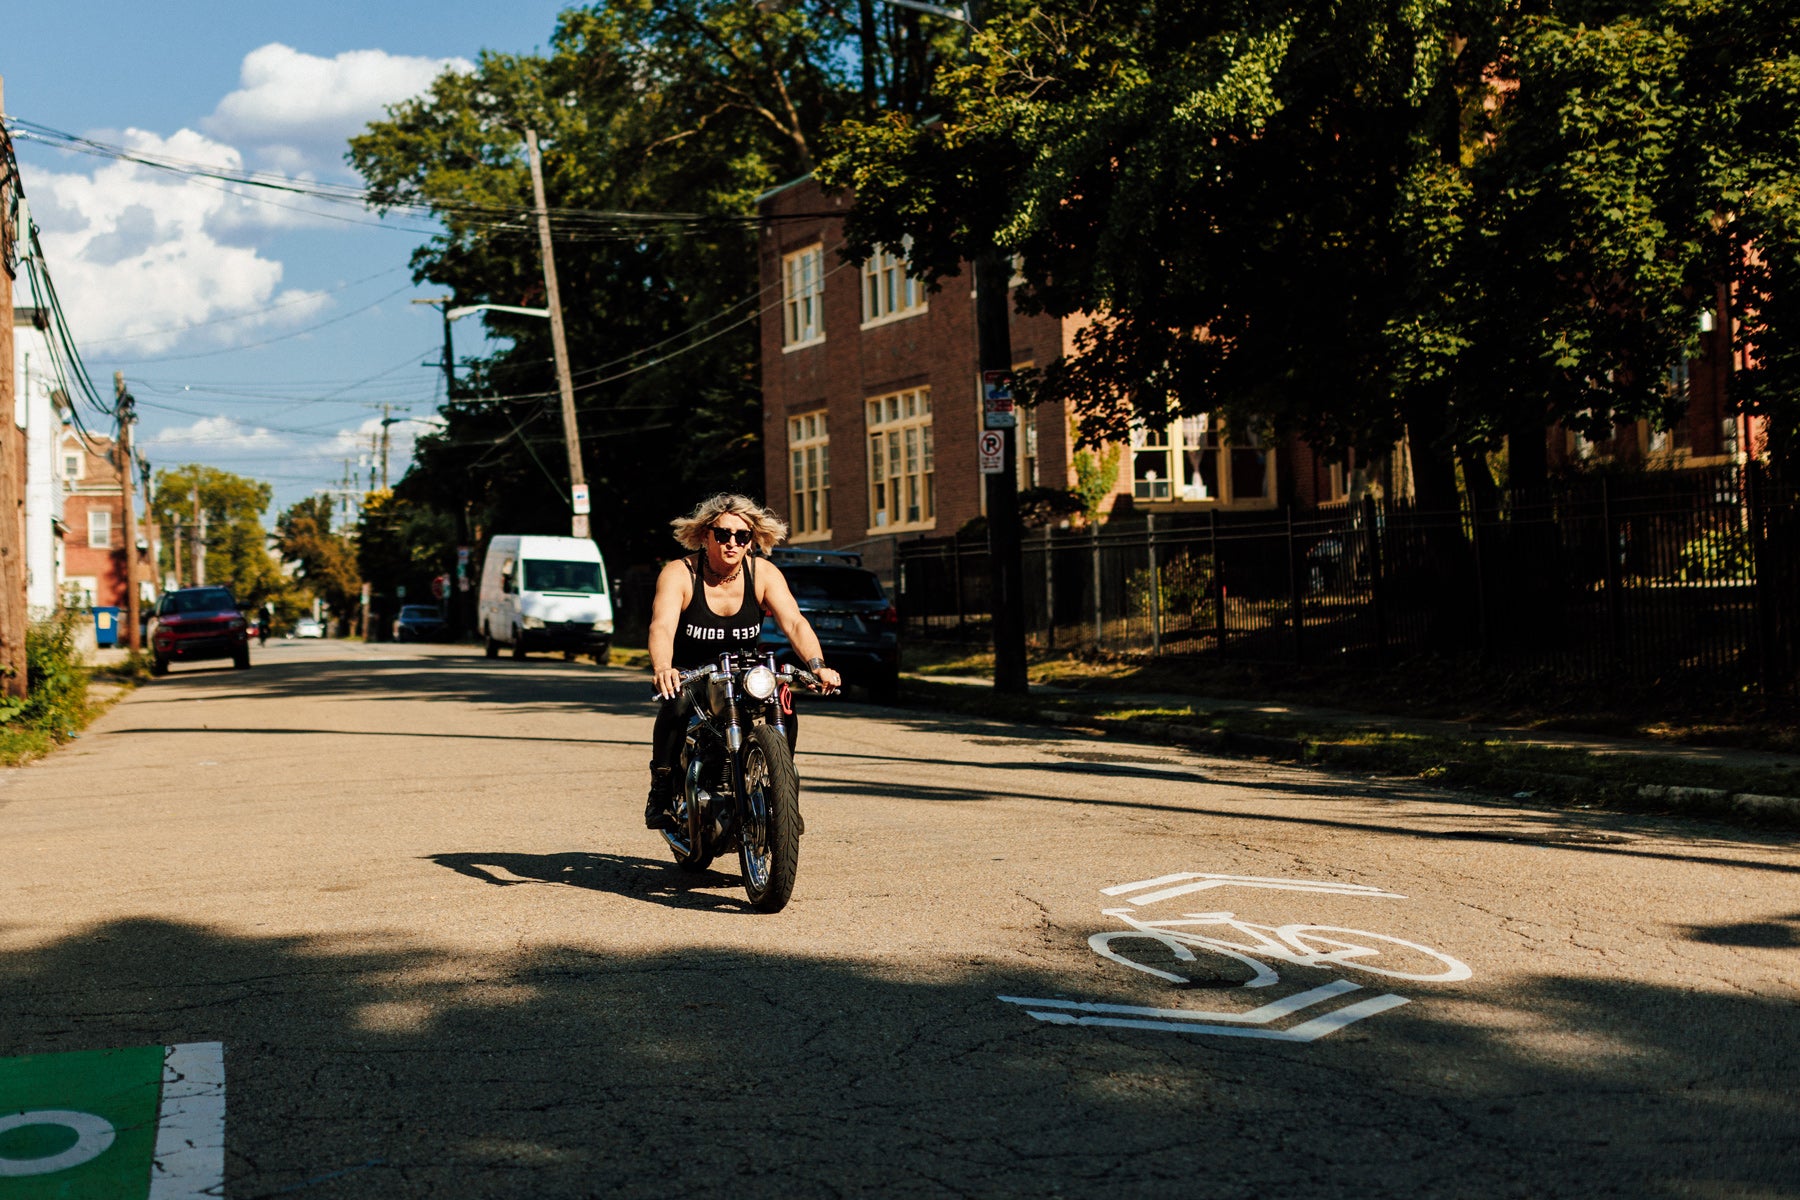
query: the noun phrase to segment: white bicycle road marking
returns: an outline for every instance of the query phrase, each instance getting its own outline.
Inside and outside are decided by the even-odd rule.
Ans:
[[[1262,960],[1267,957],[1302,966],[1348,968],[1386,977],[1419,981],[1452,982],[1471,978],[1472,970],[1457,959],[1414,942],[1392,936],[1341,927],[1298,923],[1276,926],[1237,920],[1232,912],[1190,913],[1179,919],[1151,921],[1135,917],[1128,908],[1104,909],[1103,913],[1124,920],[1131,929],[1106,931],[1089,936],[1090,949],[1103,957],[1176,984],[1189,982],[1187,977],[1144,964],[1121,955],[1110,946],[1114,939],[1150,939],[1163,945],[1181,962],[1197,962],[1194,947],[1226,956],[1250,968],[1254,976],[1242,987],[1263,988],[1279,982],[1279,975]],[[1435,961],[1439,966],[1420,973],[1365,960],[1381,954],[1381,945],[1413,951]],[[1249,936],[1248,943],[1188,931],[1193,927],[1223,927]]]
[[[25,1177],[59,1172],[93,1160],[112,1146],[116,1136],[114,1126],[104,1118],[94,1114],[70,1110],[32,1110],[0,1118],[0,1133],[29,1126],[58,1126],[74,1131],[77,1140],[73,1145],[55,1154],[34,1158],[13,1158],[0,1156],[0,1177]]]
[[[165,1050],[160,1112],[151,1173],[149,1200],[199,1200],[223,1196],[225,1085],[222,1043],[209,1042],[169,1045]]]
[[[1235,886],[1261,889],[1406,899],[1403,895],[1371,886],[1330,881],[1286,880],[1275,878],[1186,872],[1101,889],[1103,895],[1126,896],[1129,902],[1140,907],[1178,896],[1220,887]],[[1134,897],[1127,895],[1148,888],[1160,888],[1147,894]],[[1174,887],[1161,887],[1167,884],[1181,884]]]
[[[1210,1013],[1001,996],[1002,1001],[1036,1007],[1027,1014],[1042,1022],[1061,1025],[1116,1028],[1263,1039],[1307,1044],[1362,1019],[1410,1003],[1405,997],[1383,993],[1283,1029],[1266,1027],[1274,1020],[1346,992],[1360,990],[1359,985],[1340,981],[1241,1014]],[[1038,1011],[1051,1008],[1122,1015],[1078,1016],[1069,1011]],[[1129,1014],[1142,1014],[1162,1019],[1147,1019]]]
[[[1101,910],[1129,927],[1092,933],[1087,944],[1101,957],[1179,986],[1193,982],[1189,977],[1130,958],[1113,947],[1117,940],[1147,940],[1158,944],[1178,962],[1197,962],[1197,950],[1221,955],[1248,968],[1251,977],[1236,988],[1261,989],[1281,982],[1270,961],[1314,968],[1360,971],[1391,979],[1450,983],[1472,978],[1472,969],[1453,956],[1404,938],[1338,926],[1296,922],[1274,925],[1241,920],[1231,911],[1192,913],[1155,921],[1122,907]],[[1340,979],[1238,1013],[1010,996],[997,997],[1004,1002],[1025,1007],[1035,1020],[1048,1024],[1256,1038],[1308,1044],[1356,1022],[1410,1003],[1392,992],[1364,998],[1281,1029],[1275,1023],[1361,989],[1361,985]],[[1181,872],[1103,888],[1101,892],[1138,908],[1195,893],[1225,887],[1404,900],[1406,895],[1363,884],[1194,872]],[[1238,936],[1202,933],[1201,929],[1221,930]]]

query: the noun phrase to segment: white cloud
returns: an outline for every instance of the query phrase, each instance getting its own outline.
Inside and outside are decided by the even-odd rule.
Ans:
[[[78,340],[122,354],[155,356],[185,337],[185,327],[232,318],[194,331],[219,344],[242,340],[248,331],[297,324],[320,313],[330,302],[325,293],[282,287],[283,265],[246,246],[227,244],[218,233],[231,222],[231,210],[247,205],[217,187],[119,160],[85,174],[31,173],[26,181],[43,234],[49,265]],[[117,137],[133,150],[241,170],[241,154],[234,148],[185,129],[165,138],[141,130],[127,130]]]
[[[382,420],[378,415],[362,421],[356,428],[340,429],[333,437],[316,445],[308,453],[317,458],[334,461],[351,460],[361,468],[365,476],[372,462],[379,470],[379,438]],[[395,418],[389,428],[389,483],[397,482],[408,466],[418,437],[423,433],[433,431],[443,424],[441,417]]]
[[[220,415],[198,419],[189,426],[160,430],[148,439],[149,444],[157,446],[191,446],[212,450],[271,450],[281,448],[285,440],[265,428],[248,426],[232,417]]]
[[[346,140],[383,115],[386,106],[423,93],[443,71],[469,72],[474,65],[465,59],[395,55],[379,50],[350,50],[329,58],[307,54],[280,43],[270,43],[246,54],[240,68],[240,88],[224,97],[202,126],[205,131],[253,151],[262,165],[297,174],[311,171],[342,172]]]

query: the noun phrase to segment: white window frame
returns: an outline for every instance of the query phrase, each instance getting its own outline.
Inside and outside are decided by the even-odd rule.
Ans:
[[[88,546],[92,548],[103,549],[112,549],[113,514],[109,509],[97,508],[88,510],[87,517]],[[97,531],[104,529],[103,533],[97,538]]]
[[[790,416],[788,424],[790,542],[827,541],[831,538],[829,436],[826,409]]]
[[[69,481],[75,481],[81,479],[83,474],[83,462],[85,455],[79,450],[64,447],[61,452],[62,478]],[[68,470],[72,459],[75,469]]]
[[[782,263],[783,298],[783,334],[784,352],[819,344],[825,340],[823,316],[823,243],[816,244],[783,256]]]
[[[1133,502],[1148,504],[1194,503],[1218,506],[1271,507],[1275,504],[1278,462],[1277,449],[1256,441],[1235,444],[1216,413],[1181,417],[1153,431],[1142,427],[1132,430],[1128,452]],[[1263,492],[1258,496],[1235,495],[1231,456],[1240,450],[1265,453]],[[1186,482],[1188,453],[1213,455],[1218,494],[1205,493],[1203,482]],[[1162,469],[1152,478],[1144,469],[1152,455],[1161,459]]]
[[[935,471],[930,390],[923,387],[869,398],[864,405],[867,454],[869,531],[882,533],[935,528]]]
[[[906,273],[907,252],[912,241],[908,237],[903,243],[899,255],[881,247],[862,265],[861,284],[863,320],[861,328],[865,329],[920,315],[928,309],[924,285]]]

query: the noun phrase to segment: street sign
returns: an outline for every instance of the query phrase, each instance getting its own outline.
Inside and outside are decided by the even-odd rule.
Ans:
[[[587,515],[591,512],[590,505],[589,488],[587,484],[572,485],[572,492],[573,512],[577,515]]]
[[[1004,435],[995,430],[985,430],[978,435],[978,453],[980,474],[1001,474],[1004,469]]]
[[[1013,374],[1009,371],[985,371],[982,378],[983,390],[984,424],[987,429],[1003,429],[1016,427],[1016,417],[1013,392]]]

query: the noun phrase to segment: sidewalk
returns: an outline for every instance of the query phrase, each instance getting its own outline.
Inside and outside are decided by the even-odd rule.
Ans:
[[[1467,782],[1520,799],[1539,796],[1681,811],[1708,816],[1800,826],[1800,754],[1690,745],[1418,717],[1372,714],[1336,708],[1166,693],[1082,689],[1036,684],[1025,698],[1006,697],[1016,716],[1062,726],[1089,725],[1116,735],[1182,743],[1216,753],[1288,758]],[[902,679],[917,689],[944,686],[974,702],[1001,702],[987,677],[904,674]],[[1191,713],[1176,720],[1130,713]],[[1444,760],[1421,773],[1418,765],[1435,754]]]

